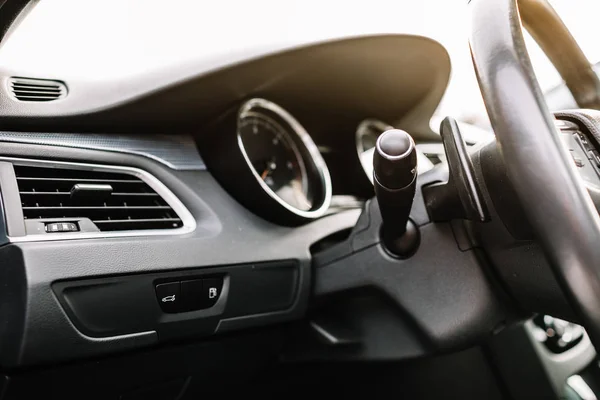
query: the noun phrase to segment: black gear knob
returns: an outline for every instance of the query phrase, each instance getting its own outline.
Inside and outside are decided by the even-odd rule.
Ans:
[[[383,132],[377,140],[373,163],[374,169],[374,186],[383,222],[382,236],[386,248],[394,254],[402,257],[412,254],[418,244],[418,232],[415,226],[409,221],[409,217],[415,193],[417,174],[417,155],[413,138],[406,132],[397,128]]]
[[[416,177],[417,155],[414,142],[412,138],[406,131],[396,129],[386,131],[379,136],[376,145],[376,152],[374,156],[374,171],[375,177],[380,185],[390,190],[396,190],[401,189],[411,184]]]

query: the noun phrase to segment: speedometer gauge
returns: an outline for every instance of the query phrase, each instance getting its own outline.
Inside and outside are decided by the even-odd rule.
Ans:
[[[277,221],[288,219],[311,219],[323,215],[329,206],[332,194],[330,176],[326,165],[317,147],[303,127],[286,111],[276,104],[267,100],[257,98],[248,101],[242,105],[238,114],[237,127],[238,146],[249,170],[260,187],[270,200],[253,201],[254,208],[261,204],[257,213],[275,217]]]
[[[268,116],[257,113],[250,113],[240,120],[238,127],[238,133],[247,157],[255,172],[266,185],[281,199],[297,209],[306,211],[312,208],[312,200],[308,191],[309,183],[306,168],[302,157],[296,145],[284,128]]]

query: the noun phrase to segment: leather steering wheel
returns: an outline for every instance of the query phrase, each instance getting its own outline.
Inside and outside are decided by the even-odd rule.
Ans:
[[[508,175],[527,218],[544,250],[556,278],[577,316],[586,328],[593,343],[600,347],[600,217],[568,150],[563,143],[536,79],[525,45],[522,28],[526,26],[558,69],[581,108],[600,108],[600,84],[589,63],[573,38],[546,0],[471,0],[472,30],[470,42],[473,59],[483,97]],[[583,125],[597,138],[600,131],[600,112],[596,110],[580,109],[571,111],[569,115]]]

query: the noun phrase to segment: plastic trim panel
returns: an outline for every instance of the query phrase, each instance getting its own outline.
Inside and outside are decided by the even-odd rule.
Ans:
[[[207,168],[197,150],[193,137],[186,135],[162,135],[158,134],[148,135],[118,134],[120,135],[102,134],[58,133],[0,132],[0,142],[10,142],[80,148],[125,153],[143,156],[159,162],[173,169],[180,170],[203,170]]]

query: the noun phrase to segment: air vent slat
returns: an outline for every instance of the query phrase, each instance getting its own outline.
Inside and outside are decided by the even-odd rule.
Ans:
[[[39,209],[48,210],[108,210],[132,210],[143,209],[156,210],[171,209],[171,206],[77,206],[59,207],[46,207],[40,206],[38,207],[23,207],[23,210],[41,210]]]
[[[62,93],[58,90],[54,90],[34,89],[24,89],[12,88],[14,89],[14,93],[21,96],[31,96],[40,95],[55,98],[59,95]]]
[[[37,79],[15,78],[9,78],[9,88],[12,94],[17,100],[24,101],[51,101],[63,98],[67,95],[67,89],[64,83],[59,81],[41,80]]]
[[[12,82],[11,85],[13,87],[22,87],[26,88],[31,87],[38,88],[60,89],[60,86],[56,84],[43,85],[27,83],[22,83]]]
[[[138,228],[140,229],[171,229],[179,227],[182,225],[182,221],[178,218],[166,218],[162,219],[153,219],[137,220],[136,223],[145,228]],[[109,230],[124,230],[120,228],[126,227],[132,222],[129,220],[112,220],[108,221],[94,220],[93,222],[98,226],[104,231]]]
[[[16,90],[35,90],[46,91],[61,92],[62,90],[59,86],[55,85],[50,86],[50,85],[46,86],[42,85],[26,85],[12,84],[11,87]]]
[[[35,95],[20,95],[20,98],[25,99],[35,99],[46,100],[50,100],[54,98],[53,96]]]
[[[142,184],[144,184],[144,182],[138,179],[97,179],[89,178],[91,179],[83,178],[55,178],[33,177],[17,177],[17,181],[57,181],[80,182],[92,182],[115,183]]]
[[[61,85],[54,83],[47,84],[29,83],[22,83],[13,81],[12,83],[11,81],[11,86],[16,87],[33,87],[38,88],[36,87],[47,88],[60,89]]]
[[[94,222],[101,231],[160,229],[172,229],[182,227],[183,222],[169,204],[145,182],[133,174],[80,169],[71,169],[14,165],[25,219],[40,219],[87,218]],[[78,184],[97,184],[110,185],[113,189],[112,193],[93,193],[89,196],[72,195],[71,189]]]
[[[19,193],[22,195],[63,195],[70,196],[70,192],[31,192],[23,191]],[[112,196],[132,196],[153,197],[158,197],[158,193],[136,193],[133,192],[129,193],[112,193]]]
[[[50,86],[30,85],[12,85],[11,87],[16,90],[19,90],[25,92],[29,90],[44,92],[55,92],[60,93],[62,90],[57,86]]]

